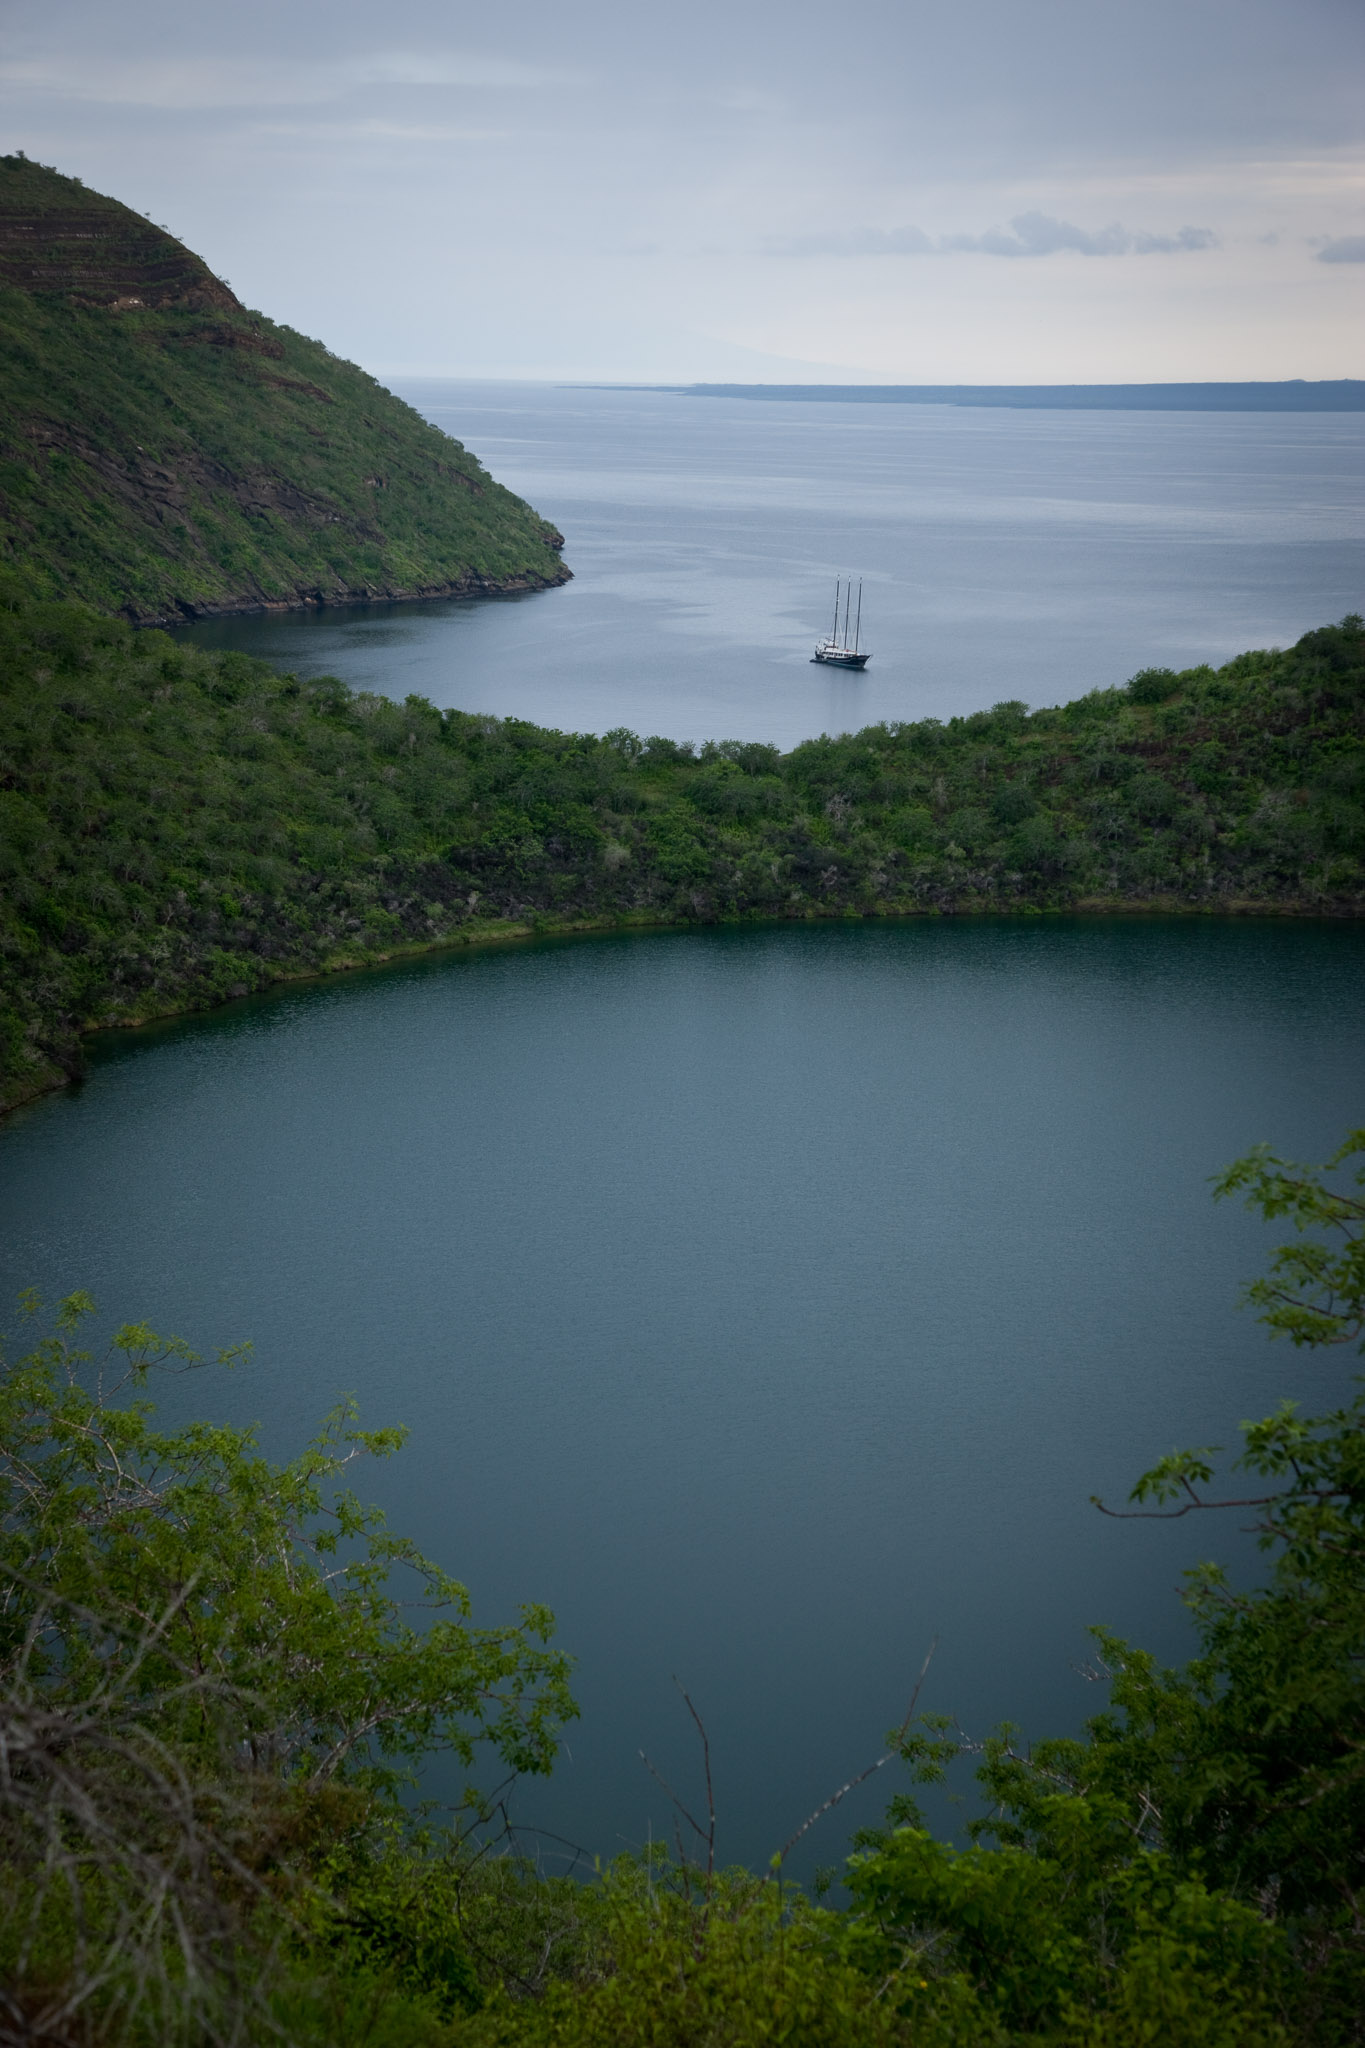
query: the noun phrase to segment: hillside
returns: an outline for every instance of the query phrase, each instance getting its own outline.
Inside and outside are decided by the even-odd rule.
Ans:
[[[1365,635],[1359,617],[1307,634],[1292,651],[1244,654],[1220,670],[1146,671],[1126,686],[1032,715],[1015,702],[953,721],[888,725],[805,743],[786,756],[758,743],[689,746],[617,732],[600,739],[352,692],[334,679],[301,681],[239,654],[210,655],[72,604],[35,600],[14,576],[0,593],[0,1103],[13,1102],[77,1070],[82,1030],[209,1006],[280,979],[388,957],[405,949],[523,931],[754,918],[1131,908],[1359,915],[1365,910]]]
[[[143,624],[273,605],[536,589],[566,580],[559,534],[485,472],[469,453],[360,370],[313,341],[246,309],[195,254],[128,208],[20,155],[0,159],[0,562],[25,570],[53,595],[75,597]]]

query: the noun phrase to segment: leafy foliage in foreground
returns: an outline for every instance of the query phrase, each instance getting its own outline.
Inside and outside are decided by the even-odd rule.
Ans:
[[[1189,1964],[1188,2008],[1171,2008],[1172,2038],[1217,2041],[1304,2039],[1324,2047],[1365,2040],[1365,1393],[1316,1418],[1290,1404],[1244,1430],[1238,1470],[1250,1476],[1229,1499],[1210,1495],[1213,1451],[1176,1452],[1141,1477],[1131,1495],[1137,1517],[1228,1511],[1250,1518],[1272,1566],[1267,1584],[1243,1592],[1213,1563],[1188,1573],[1186,1595],[1200,1639],[1200,1655],[1175,1671],[1097,1628],[1111,1704],[1081,1736],[1021,1748],[1008,1728],[980,1745],[977,1776],[990,1804],[963,1853],[928,1840],[909,1800],[891,1818],[910,1823],[873,1840],[851,1869],[856,1941],[880,1959],[942,1947],[1015,2025],[1041,2032],[1095,1993],[1154,2022]],[[1267,1218],[1291,1216],[1300,1234],[1247,1292],[1273,1330],[1301,1346],[1365,1345],[1365,1128],[1352,1132],[1325,1170],[1354,1172],[1346,1188],[1258,1149],[1219,1177],[1219,1194],[1240,1193]],[[902,1744],[915,1773],[932,1781],[969,1747],[943,1718],[924,1722]]]
[[[250,1432],[200,1425],[166,1435],[136,1393],[152,1370],[185,1370],[198,1363],[185,1347],[136,1325],[114,1335],[110,1383],[73,1344],[91,1302],[78,1295],[63,1303],[52,1332],[0,1378],[0,1900],[0,1981],[30,1982],[44,2029],[57,2036],[92,1999],[147,2027],[214,2026],[215,2011],[237,1991],[249,1920],[298,1890],[299,1872],[337,1830],[395,1810],[417,1759],[448,1749],[468,1767],[485,1747],[512,1773],[549,1769],[560,1724],[573,1713],[565,1657],[547,1647],[552,1617],[530,1606],[516,1626],[474,1629],[466,1590],[360,1504],[344,1482],[355,1459],[397,1450],[402,1431],[362,1432],[342,1409],[300,1459],[280,1469],[258,1455]],[[67,1949],[65,1985],[45,2000],[41,1965],[54,1946]]]
[[[1365,2025],[1365,1395],[1315,1420],[1288,1408],[1244,1431],[1251,1498],[1211,1499],[1212,1452],[1174,1453],[1136,1483],[1133,1513],[1254,1513],[1271,1573],[1249,1592],[1206,1564],[1189,1578],[1201,1654],[1173,1672],[1101,1631],[1111,1704],[1079,1737],[1023,1747],[1008,1728],[974,1748],[941,1716],[908,1723],[891,1739],[922,1782],[971,1752],[989,1805],[963,1849],[932,1839],[906,1794],[850,1860],[846,1911],[817,1907],[769,1875],[713,1869],[714,1829],[702,1864],[625,1857],[590,1885],[548,1879],[464,1835],[428,1836],[395,1803],[396,1771],[442,1737],[467,1758],[481,1740],[514,1769],[547,1766],[567,1700],[562,1662],[539,1645],[547,1618],[491,1634],[441,1623],[421,1637],[395,1616],[384,1582],[401,1563],[462,1609],[463,1594],[334,1486],[343,1459],[393,1444],[339,1422],[297,1466],[270,1468],[242,1435],[200,1427],[166,1437],[83,1381],[70,1338],[88,1304],[73,1298],[51,1336],[0,1381],[0,1983],[0,2042],[293,2042],[300,2048],[1118,2048],[1359,2048]],[[1300,1229],[1250,1296],[1296,1345],[1359,1344],[1365,1310],[1365,1129],[1353,1132],[1326,1170],[1355,1169],[1347,1187],[1258,1150],[1218,1183]],[[114,1347],[135,1373],[190,1363],[182,1347],[128,1329]]]
[[[565,580],[561,537],[462,448],[369,376],[313,340],[246,310],[188,249],[117,202],[18,155],[0,159],[0,563],[25,567],[50,594],[73,596],[141,621],[282,603],[544,587]]]
[[[1365,632],[1358,618],[1308,634],[1288,653],[1245,654],[1221,670],[1138,676],[1128,685],[1030,716],[1016,703],[942,724],[932,719],[807,742],[788,755],[748,742],[691,747],[619,731],[598,739],[349,691],[333,679],[298,680],[238,654],[209,655],[73,605],[36,601],[15,578],[0,597],[0,1104],[72,1070],[80,1030],[206,1006],[288,976],[384,958],[404,948],[525,930],[727,919],[1150,906],[1358,914],[1365,906]]]

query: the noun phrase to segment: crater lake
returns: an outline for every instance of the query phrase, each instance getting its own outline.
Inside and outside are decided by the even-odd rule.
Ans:
[[[1088,1496],[1120,1502],[1138,1471],[1176,1443],[1223,1443],[1285,1395],[1324,1406],[1344,1387],[1350,1361],[1275,1347],[1237,1300],[1279,1234],[1210,1199],[1209,1175],[1262,1138],[1292,1157],[1322,1158],[1359,1111],[1365,1059],[1365,933],[1316,921],[1033,917],[726,929],[527,942],[287,987],[202,1017],[97,1039],[85,1085],[31,1104],[0,1124],[0,1284],[93,1292],[103,1328],[141,1317],[204,1350],[252,1338],[251,1363],[165,1387],[166,1416],[257,1420],[270,1455],[294,1454],[338,1397],[354,1393],[366,1423],[410,1426],[406,1450],[357,1474],[358,1490],[470,1586],[476,1620],[508,1619],[525,1599],[554,1608],[584,1711],[553,1780],[519,1791],[513,1809],[554,1869],[567,1841],[604,1856],[670,1832],[671,1814],[637,1752],[694,1792],[698,1761],[675,1674],[703,1712],[713,1745],[722,1855],[761,1863],[834,1788],[875,1757],[935,1639],[922,1705],[956,1713],[973,1735],[1007,1715],[1033,1735],[1073,1728],[1101,1699],[1081,1678],[1088,1622],[1105,1622],[1170,1658],[1186,1649],[1178,1573],[1208,1551],[1250,1567],[1235,1527],[1105,1521]],[[893,1788],[888,1770],[810,1836],[811,1860],[832,1863]]]

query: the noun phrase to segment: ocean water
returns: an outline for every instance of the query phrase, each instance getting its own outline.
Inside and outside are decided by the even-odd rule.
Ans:
[[[782,745],[887,719],[945,718],[1010,698],[1044,706],[1123,681],[1141,666],[1219,662],[1250,646],[1280,645],[1365,603],[1365,415],[1078,413],[687,398],[669,393],[447,382],[402,385],[402,393],[564,531],[572,584],[521,599],[352,608],[201,623],[184,631],[201,644],[239,646],[306,673],[336,672],[355,685],[584,732],[628,728],[683,739],[758,738]],[[811,665],[812,644],[829,626],[836,576],[864,581],[863,628],[873,659],[861,677]]]
[[[105,1328],[141,1317],[205,1350],[253,1338],[250,1365],[166,1388],[166,1415],[257,1422],[272,1455],[295,1454],[339,1395],[355,1394],[367,1423],[411,1426],[402,1456],[357,1474],[359,1489],[469,1586],[480,1622],[546,1600],[573,1655],[583,1713],[552,1781],[518,1791],[512,1810],[548,1869],[669,1835],[672,1816],[638,1751],[694,1796],[700,1763],[675,1676],[697,1701],[712,1741],[722,1857],[763,1862],[823,1799],[874,1758],[936,1641],[922,1702],[978,1734],[1006,1715],[1035,1735],[1071,1730],[1102,1701],[1082,1677],[1089,1622],[1105,1622],[1170,1658],[1188,1650],[1179,1571],[1208,1552],[1251,1568],[1235,1523],[1105,1521],[1088,1497],[1121,1501],[1137,1472],[1176,1443],[1223,1443],[1286,1394],[1325,1406],[1342,1392],[1350,1362],[1271,1346],[1237,1299],[1281,1234],[1210,1198],[1208,1176],[1258,1140],[1321,1159],[1360,1112],[1365,1056],[1365,931],[1283,920],[1033,919],[754,928],[532,942],[280,989],[207,1016],[97,1040],[89,1080],[0,1122],[0,1297],[90,1288]],[[801,1868],[840,1860],[850,1827],[874,1819],[895,1783],[888,1770],[810,1835]]]

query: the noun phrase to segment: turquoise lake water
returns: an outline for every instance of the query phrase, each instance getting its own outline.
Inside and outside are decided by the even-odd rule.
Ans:
[[[764,1859],[830,1791],[875,1755],[933,1638],[940,1643],[923,1699],[977,1732],[1007,1714],[1036,1734],[1072,1727],[1100,1701],[1079,1676],[1086,1622],[1105,1621],[1170,1656],[1185,1648],[1177,1574],[1201,1552],[1237,1553],[1234,1528],[1106,1522],[1090,1507],[1175,1443],[1220,1441],[1287,1392],[1324,1402],[1344,1385],[1344,1367],[1271,1346],[1236,1301],[1275,1235],[1208,1193],[1208,1175],[1256,1141],[1321,1158],[1360,1111],[1365,1062],[1365,934],[1355,927],[1269,921],[1030,919],[757,928],[527,943],[284,989],[204,1018],[99,1040],[88,1081],[0,1124],[0,1288],[91,1289],[108,1324],[140,1316],[207,1349],[253,1337],[255,1360],[236,1376],[175,1385],[168,1412],[259,1420],[270,1452],[291,1453],[340,1393],[354,1392],[368,1421],[412,1426],[402,1457],[360,1476],[397,1525],[467,1580],[482,1620],[547,1600],[578,1663],[583,1716],[556,1779],[517,1798],[521,1820],[603,1854],[667,1831],[670,1818],[636,1751],[694,1787],[696,1761],[674,1674],[707,1717],[726,1857]],[[830,1862],[891,1787],[882,1782],[825,1825],[810,1857]]]

